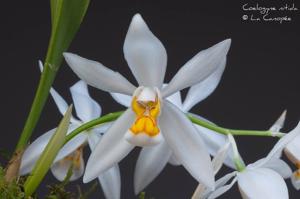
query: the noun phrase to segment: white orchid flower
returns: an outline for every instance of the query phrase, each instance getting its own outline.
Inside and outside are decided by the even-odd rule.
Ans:
[[[219,43],[210,48],[199,53],[182,67],[163,90],[162,87],[166,69],[167,59],[166,51],[162,43],[155,37],[139,14],[136,14],[133,18],[126,36],[123,51],[128,64],[132,72],[139,84],[138,88],[131,84],[128,80],[118,73],[109,69],[100,63],[86,59],[74,54],[68,53],[64,53],[65,59],[72,69],[78,76],[89,84],[95,87],[108,92],[125,94],[132,96],[131,101],[131,107],[126,110],[114,123],[96,147],[88,160],[87,167],[84,177],[84,182],[88,182],[121,160],[136,146],[148,147],[154,145],[158,145],[155,149],[159,150],[158,144],[160,144],[164,139],[172,150],[161,150],[162,152],[169,151],[165,156],[171,156],[172,152],[176,157],[195,179],[209,187],[214,188],[214,177],[210,157],[207,151],[203,140],[192,123],[187,118],[184,113],[174,105],[166,100],[167,97],[178,91],[196,84],[204,80],[218,68],[218,67],[225,59],[230,46],[231,40],[229,39]]]
[[[136,195],[140,192],[154,180],[161,172],[164,168],[168,162],[175,166],[180,165],[180,163],[174,155],[168,155],[172,154],[171,149],[164,140],[163,142],[157,146],[153,147],[147,147],[143,148],[141,152],[137,161],[134,177],[134,188]],[[186,113],[196,104],[203,100],[213,92],[219,83],[225,67],[226,60],[224,60],[218,67],[215,72],[210,75],[203,81],[191,87],[188,92],[184,102],[182,102],[181,93],[177,92],[168,97],[167,100],[174,104],[182,111]],[[227,136],[218,133],[211,130],[198,125],[195,125],[207,148],[209,153],[213,156],[217,154],[219,149],[226,145],[227,140]],[[131,96],[126,95],[117,93],[111,93],[112,97],[119,103],[126,107],[130,107],[131,103]],[[225,160],[225,164],[231,168],[235,168],[232,153],[229,153]]]
[[[289,199],[288,190],[284,179],[291,178],[292,172],[289,166],[283,161],[279,159],[282,153],[282,151],[286,146],[290,142],[300,135],[300,122],[298,125],[290,132],[278,141],[270,152],[265,158],[261,159],[254,163],[247,166],[243,171],[239,172],[235,171],[229,174],[228,174],[216,181],[216,187],[215,191],[206,194],[206,198],[212,199],[216,198],[221,195],[227,191],[237,182],[240,191],[243,198],[248,199],[263,199],[267,198],[278,199]],[[226,185],[226,183],[231,180],[233,181]]]
[[[101,138],[103,133],[109,128],[109,124],[108,124],[80,133],[63,146],[53,163],[51,170],[53,174],[58,180],[62,181],[65,177],[72,164],[72,175],[69,181],[74,181],[82,176],[84,172],[84,163],[82,149],[87,142],[92,152],[94,150],[95,146]],[[68,133],[85,123],[101,116],[101,108],[99,104],[90,97],[88,91],[86,83],[81,80],[70,88],[76,112],[79,120],[72,117]],[[20,175],[25,175],[31,172],[34,166],[56,129],[52,129],[38,138],[31,144],[28,147],[25,151],[22,158],[20,170]],[[106,198],[112,198],[116,199],[120,197],[121,186],[120,181],[120,172],[117,164],[110,168],[110,169],[98,176],[97,176],[99,180]],[[53,89],[50,90],[51,94],[59,110],[62,115],[66,112],[68,105],[64,99]]]

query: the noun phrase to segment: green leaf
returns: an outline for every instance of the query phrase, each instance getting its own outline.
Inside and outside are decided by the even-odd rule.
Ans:
[[[90,1],[88,0],[50,0],[51,8],[52,32],[46,60],[45,63],[45,67],[49,66],[51,68],[55,71],[58,69],[62,59],[62,53],[67,50],[67,49],[74,37],[79,28],[84,16],[86,12]]]
[[[42,73],[38,87],[29,115],[27,119],[22,133],[17,144],[16,151],[22,151],[26,147],[34,129],[40,117],[41,113],[49,94],[49,91],[52,85],[63,58],[62,53],[66,51],[77,32],[84,17],[88,7],[90,0],[50,0],[51,10],[51,16],[52,26],[51,35],[47,52],[46,58],[44,64],[44,69]]]
[[[31,173],[31,174],[27,179],[24,185],[25,192],[27,196],[29,196],[33,194],[51,166],[56,156],[63,145],[65,140],[69,125],[72,111],[72,106],[70,106],[59,125],[56,131],[52,137],[35,165]]]

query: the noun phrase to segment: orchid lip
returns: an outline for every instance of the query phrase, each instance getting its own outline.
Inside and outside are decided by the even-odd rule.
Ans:
[[[155,145],[161,142],[162,138],[160,134],[160,129],[158,125],[158,118],[160,114],[161,110],[161,101],[160,94],[158,89],[154,87],[139,87],[135,92],[131,103],[131,107],[135,115],[135,120],[134,122],[125,135],[125,139],[131,143],[138,146]]]

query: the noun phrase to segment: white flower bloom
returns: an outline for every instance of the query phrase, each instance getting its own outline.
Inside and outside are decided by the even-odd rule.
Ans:
[[[231,41],[230,39],[221,42],[206,50],[200,52],[181,68],[166,87],[162,88],[167,62],[167,56],[165,48],[149,29],[140,15],[136,14],[133,18],[126,36],[123,49],[126,60],[132,72],[139,84],[138,89],[134,86],[120,74],[109,69],[98,62],[92,61],[70,53],[64,53],[65,59],[75,73],[89,84],[104,91],[129,95],[131,96],[131,107],[127,109],[123,115],[119,117],[103,137],[100,144],[98,144],[89,159],[84,177],[84,182],[88,182],[121,160],[136,146],[146,146],[157,145],[157,150],[164,139],[171,150],[161,150],[167,157],[167,162],[173,151],[176,157],[197,181],[201,182],[208,187],[214,188],[214,176],[210,158],[202,139],[197,130],[181,110],[165,99],[169,96],[178,91],[196,84],[204,80],[216,70],[226,57]]]
[[[110,124],[106,124],[88,131],[84,131],[76,136],[66,144],[62,148],[55,159],[51,168],[52,173],[58,180],[62,181],[65,177],[71,165],[73,165],[73,173],[70,179],[72,181],[78,179],[83,175],[85,166],[84,163],[82,149],[87,142],[92,152],[94,150],[95,146],[101,138],[103,133],[109,128]],[[80,120],[78,120],[73,117],[71,119],[68,133],[85,123],[101,116],[101,107],[89,95],[86,83],[82,81],[80,81],[73,85],[70,89],[77,115]],[[56,129],[52,129],[38,138],[31,144],[28,147],[25,151],[22,158],[20,170],[20,175],[24,175],[30,173],[39,157],[48,143]],[[101,185],[106,198],[120,198],[121,185],[120,182],[120,173],[117,163],[105,172],[98,176]],[[53,89],[50,90],[51,94],[61,114],[64,114],[68,107],[68,105],[62,97]]]
[[[221,195],[227,191],[237,182],[241,193],[242,197],[246,199],[263,199],[267,198],[278,199],[289,199],[288,190],[284,180],[286,178],[290,178],[292,174],[290,167],[283,161],[280,158],[282,151],[286,145],[300,135],[300,122],[294,129],[278,141],[270,152],[265,158],[261,159],[254,163],[247,166],[245,170],[238,172],[236,171],[228,174],[216,181],[216,187],[215,191],[211,192],[207,192],[205,198],[214,199]],[[225,184],[231,180],[232,180],[230,184]]]
[[[137,194],[143,190],[147,186],[159,175],[168,162],[175,166],[180,165],[180,163],[174,155],[169,156],[171,150],[168,146],[166,142],[163,142],[157,146],[153,147],[147,147],[143,148],[141,152],[137,161],[134,177],[134,185],[135,193]],[[182,112],[188,112],[194,105],[198,103],[212,93],[221,79],[221,75],[225,68],[225,60],[216,70],[216,71],[209,76],[203,81],[191,87],[188,92],[187,96],[184,102],[182,104],[181,94],[179,91],[173,94],[166,99],[178,107]],[[215,156],[220,148],[221,148],[226,144],[227,136],[218,133],[198,125],[195,125],[207,148],[209,153],[213,156]],[[131,97],[127,95],[123,94],[115,93],[111,93],[112,97],[119,103],[129,108],[131,101]],[[225,164],[230,167],[235,169],[232,153],[229,153],[225,160]],[[196,118],[200,116],[195,115]]]

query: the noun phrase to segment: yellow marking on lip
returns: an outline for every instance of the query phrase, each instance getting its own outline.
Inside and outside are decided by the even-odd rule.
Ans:
[[[62,164],[67,161],[72,163],[74,167],[74,169],[80,169],[81,161],[82,154],[83,150],[83,146],[78,147],[73,153],[72,153],[61,160],[60,163]]]
[[[160,113],[160,103],[157,96],[155,102],[139,102],[137,101],[137,97],[134,97],[132,101],[132,109],[135,113],[136,115],[136,119],[130,129],[133,134],[137,135],[140,133],[144,133],[151,137],[158,135],[160,132],[160,130],[157,124],[157,119]]]

